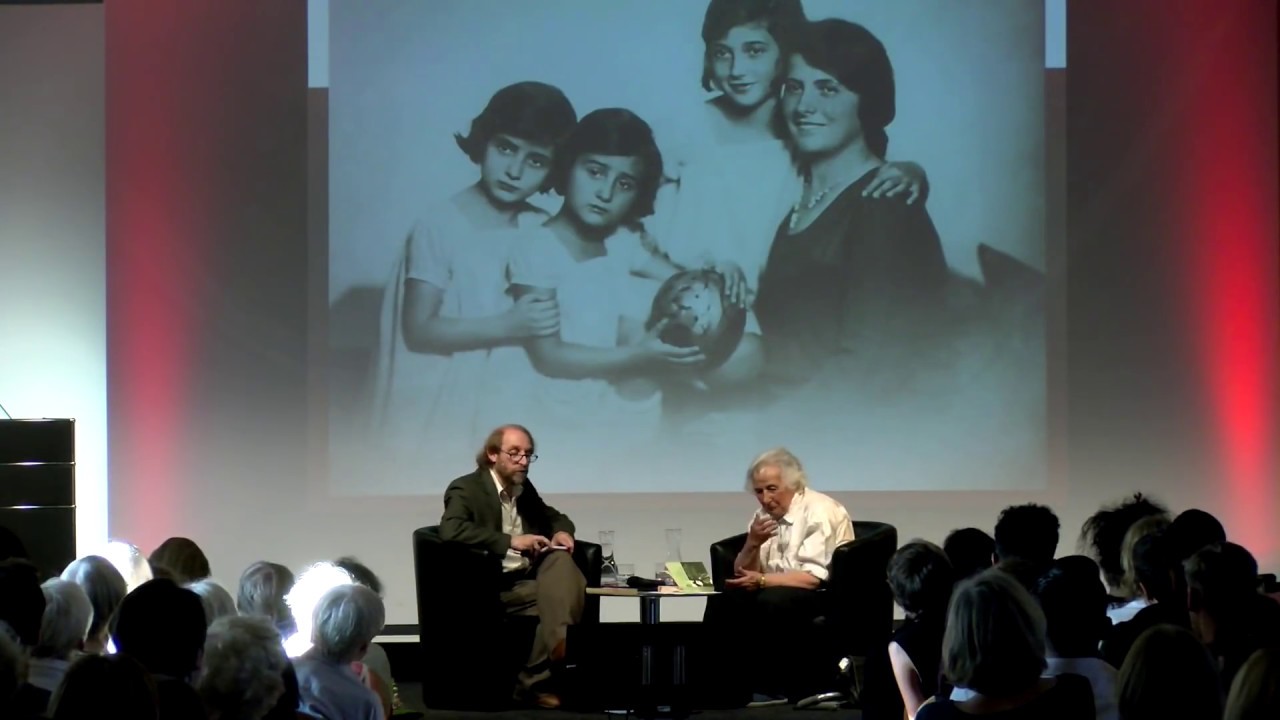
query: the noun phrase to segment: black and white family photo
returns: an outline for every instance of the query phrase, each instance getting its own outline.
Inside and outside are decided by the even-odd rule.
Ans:
[[[345,496],[439,493],[452,470],[494,425],[514,421],[534,427],[540,461],[530,472],[554,477],[559,492],[735,491],[742,457],[781,444],[813,461],[809,473],[833,490],[964,490],[1044,487],[1046,470],[1044,9],[1042,3],[1007,0],[974,4],[745,0],[367,3],[331,0],[329,21],[329,283],[332,398],[329,412],[332,490]],[[351,296],[377,297],[368,313],[342,311]]]

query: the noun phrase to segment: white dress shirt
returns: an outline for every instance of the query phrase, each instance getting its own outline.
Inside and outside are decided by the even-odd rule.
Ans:
[[[511,484],[510,488],[505,488],[492,468],[489,469],[500,501],[502,518],[502,532],[513,537],[524,534],[523,523],[517,509],[516,502],[522,490],[522,485]],[[507,552],[503,559],[502,566],[504,573],[526,569],[529,565],[529,559],[513,548],[508,548]]]
[[[827,580],[829,573],[828,566],[837,547],[854,539],[852,523],[847,511],[837,500],[809,488],[796,493],[785,516],[777,521],[778,527],[776,534],[765,541],[760,548],[760,562],[763,573],[775,573],[799,570],[808,572],[820,580]],[[767,515],[761,510],[757,510],[753,519]]]

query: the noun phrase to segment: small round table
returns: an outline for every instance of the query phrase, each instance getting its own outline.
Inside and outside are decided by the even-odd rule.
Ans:
[[[642,590],[634,588],[586,588],[586,594],[613,597],[634,597],[640,600],[640,622],[642,626],[652,627],[660,623],[660,604],[663,599],[707,597],[720,594],[713,590],[684,591],[674,587],[666,587],[656,590]],[[641,686],[648,689],[654,685],[653,670],[654,643],[651,633],[645,633],[641,648]],[[646,708],[624,711],[642,718],[674,718],[687,717],[688,711],[671,706],[646,703]],[[685,646],[680,642],[676,642],[673,649],[672,682],[673,688],[683,688],[686,682]]]

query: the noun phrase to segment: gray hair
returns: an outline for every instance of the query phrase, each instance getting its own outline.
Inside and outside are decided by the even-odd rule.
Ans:
[[[226,589],[215,581],[209,578],[205,578],[188,584],[184,587],[199,595],[204,611],[207,625],[211,625],[220,618],[237,615],[237,611],[234,599]]]
[[[127,593],[127,587],[124,577],[108,560],[100,556],[91,555],[75,560],[64,569],[61,579],[75,583],[85,592],[92,606],[92,618],[86,638],[93,639],[106,635],[112,618]]]
[[[280,636],[270,620],[262,616],[233,616],[219,617],[209,628],[204,648],[203,669],[196,683],[197,691],[216,717],[255,720],[263,717],[276,703],[284,688],[284,673],[289,663],[282,646]]]
[[[313,618],[312,642],[316,650],[325,658],[337,662],[349,662],[360,659],[360,648],[370,643],[385,626],[385,610],[382,600],[370,589],[361,585],[341,585],[331,589],[322,596],[314,609]]]
[[[764,467],[773,467],[779,471],[785,484],[798,491],[808,488],[807,476],[799,459],[791,452],[785,448],[779,447],[763,452],[755,458],[750,465],[747,472],[745,486],[747,490],[752,490],[756,476]]]
[[[295,583],[295,576],[288,568],[280,564],[263,561],[258,561],[249,566],[240,576],[236,605],[241,614],[263,616],[271,620],[283,636],[291,635],[296,629],[293,616],[285,600],[286,596]]]
[[[72,651],[79,650],[88,634],[94,616],[92,604],[86,592],[76,583],[56,577],[47,581],[41,587],[45,601],[38,641],[32,652],[34,657],[68,659]]]
[[[997,568],[992,568],[964,581],[957,587],[950,603],[942,647],[942,665],[947,678],[954,684],[991,697],[1008,697],[1022,692],[1035,683],[1046,666],[1046,620],[1037,603],[1026,589],[1011,575]]]

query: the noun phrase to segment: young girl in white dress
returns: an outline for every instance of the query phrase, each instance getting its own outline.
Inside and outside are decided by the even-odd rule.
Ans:
[[[648,124],[627,109],[602,109],[585,115],[558,152],[553,187],[565,199],[559,212],[538,229],[521,238],[513,250],[510,268],[511,292],[518,302],[555,302],[559,308],[559,332],[527,338],[524,352],[505,350],[494,355],[495,382],[501,385],[494,403],[524,417],[537,418],[540,448],[548,451],[538,470],[550,470],[555,447],[557,484],[572,483],[575,471],[597,472],[583,458],[645,446],[660,421],[661,396],[655,391],[630,392],[622,388],[633,378],[661,378],[693,368],[705,359],[697,348],[674,348],[658,339],[661,327],[642,329],[655,285],[638,277],[662,280],[680,269],[646,248],[641,239],[639,220],[651,214],[662,173],[662,160]]]
[[[529,338],[551,335],[559,330],[556,302],[536,296],[514,300],[507,291],[508,254],[520,228],[540,225],[548,215],[528,201],[531,196],[551,188],[551,172],[558,146],[570,133],[578,120],[570,102],[558,88],[540,82],[522,82],[500,89],[472,123],[468,135],[455,135],[458,146],[479,168],[479,179],[443,202],[436,203],[414,227],[385,295],[381,322],[382,342],[375,365],[372,429],[378,445],[411,463],[433,453],[466,455],[488,428],[479,427],[480,386],[486,381],[490,351],[496,347],[518,346]]]

